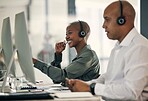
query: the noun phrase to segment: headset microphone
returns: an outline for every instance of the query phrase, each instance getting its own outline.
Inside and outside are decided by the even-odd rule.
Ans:
[[[124,25],[126,21],[124,16],[123,15],[123,7],[122,2],[123,1],[119,0],[120,4],[120,15],[117,19],[117,23],[120,25]]]
[[[81,21],[78,20],[80,24],[80,30],[78,34],[79,34],[79,37],[83,37],[82,38],[86,36],[86,32],[83,30],[83,26]]]

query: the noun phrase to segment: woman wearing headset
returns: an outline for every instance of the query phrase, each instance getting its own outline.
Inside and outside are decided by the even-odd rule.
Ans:
[[[35,59],[33,59],[34,67],[38,68],[40,70],[44,73],[48,75],[53,81],[54,83],[58,83],[65,82],[65,78],[78,79],[82,79],[80,80],[88,81],[97,78],[99,75],[99,71],[100,67],[98,58],[95,52],[95,51],[92,50],[88,44],[87,46],[87,40],[90,34],[90,28],[88,24],[86,22],[82,21],[76,21],[69,24],[66,29],[66,42],[62,42],[56,43],[55,48],[55,60],[50,64],[52,65],[47,65],[47,64]],[[62,61],[62,53],[65,49],[67,43],[68,44],[70,48],[74,47],[76,51],[77,55],[68,66],[63,69],[62,69],[60,64]]]

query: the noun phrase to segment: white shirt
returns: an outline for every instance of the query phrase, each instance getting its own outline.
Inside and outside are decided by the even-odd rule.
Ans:
[[[148,40],[138,33],[136,29],[134,28],[133,28],[124,39],[121,43],[117,42],[111,53],[109,63],[107,68],[107,72],[99,77],[98,79],[90,81],[90,82],[87,83],[91,83],[95,82],[96,84],[95,89],[95,93],[96,95],[100,95],[108,99],[117,99],[121,101],[122,100],[128,100],[144,101],[148,100]]]

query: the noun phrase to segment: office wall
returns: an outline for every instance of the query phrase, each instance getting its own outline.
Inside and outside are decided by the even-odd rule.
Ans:
[[[140,26],[141,32],[147,39],[148,37],[148,15],[147,11],[148,7],[148,0],[139,0],[141,1],[140,4],[140,9],[141,13],[140,20],[141,21]]]
[[[110,53],[110,52],[116,41],[109,40],[106,36],[106,34],[103,28],[102,29],[102,24],[104,20],[102,15],[105,7],[114,0],[75,0],[76,4],[76,15],[73,17],[68,15],[68,0],[48,0],[48,20],[45,13],[46,9],[46,6],[45,1],[47,0],[31,0],[31,4],[29,2],[30,0],[0,0],[0,15],[1,13],[0,20],[0,31],[1,33],[1,28],[2,20],[7,16],[11,16],[12,33],[14,33],[14,15],[19,12],[22,11],[26,11],[27,6],[29,5],[29,13],[25,14],[27,15],[29,14],[28,28],[30,33],[29,34],[30,42],[32,50],[33,56],[36,57],[39,52],[43,49],[46,44],[44,44],[45,39],[45,35],[49,33],[52,37],[50,43],[54,46],[56,42],[63,41],[65,40],[65,34],[66,30],[65,29],[67,25],[71,22],[75,20],[82,20],[87,21],[90,26],[91,30],[91,34],[89,40],[88,39],[88,44],[90,44],[92,49],[95,50],[100,60],[100,63],[102,68],[101,73],[104,73],[106,70],[108,60]],[[140,0],[129,0],[129,2],[133,5],[136,10],[136,15],[137,13],[135,24],[136,28],[138,28],[138,32],[139,30],[140,25],[139,20],[140,20],[139,11]],[[67,48],[63,53],[63,59],[66,59],[62,63],[63,68],[69,64],[68,56],[69,57],[68,49],[70,47],[67,47]],[[48,26],[49,28],[48,33],[46,31],[46,22],[48,22]],[[95,39],[95,43],[94,45],[94,41]]]

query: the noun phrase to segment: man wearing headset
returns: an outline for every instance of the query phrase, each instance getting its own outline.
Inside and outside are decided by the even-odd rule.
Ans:
[[[65,82],[65,78],[82,79],[80,80],[88,81],[97,78],[99,75],[99,71],[100,67],[98,58],[95,52],[95,51],[92,50],[88,44],[87,46],[87,40],[90,34],[90,28],[88,24],[86,22],[82,21],[77,21],[70,23],[70,24],[66,29],[66,42],[62,42],[56,43],[55,48],[55,60],[50,64],[52,65],[48,65],[38,60],[34,59],[33,58],[34,67],[38,68],[39,69],[44,73],[48,75],[53,81],[54,83],[58,83]],[[73,47],[76,49],[77,55],[68,66],[63,69],[62,69],[60,64],[62,61],[62,53],[66,46],[67,43],[71,49]]]
[[[134,26],[135,12],[134,8],[133,7],[129,2],[125,1],[116,1],[107,6],[107,7],[104,12],[104,19],[103,28],[104,28],[108,38],[113,40],[117,40],[117,42],[111,53],[106,73],[99,76],[99,78],[86,82],[79,80],[73,79],[69,79],[68,78],[67,83],[71,91],[77,91],[81,92],[84,91],[88,91],[95,95],[100,95],[104,99],[108,101],[121,101],[125,100],[130,101],[148,101],[148,40],[140,34],[139,34]]]

